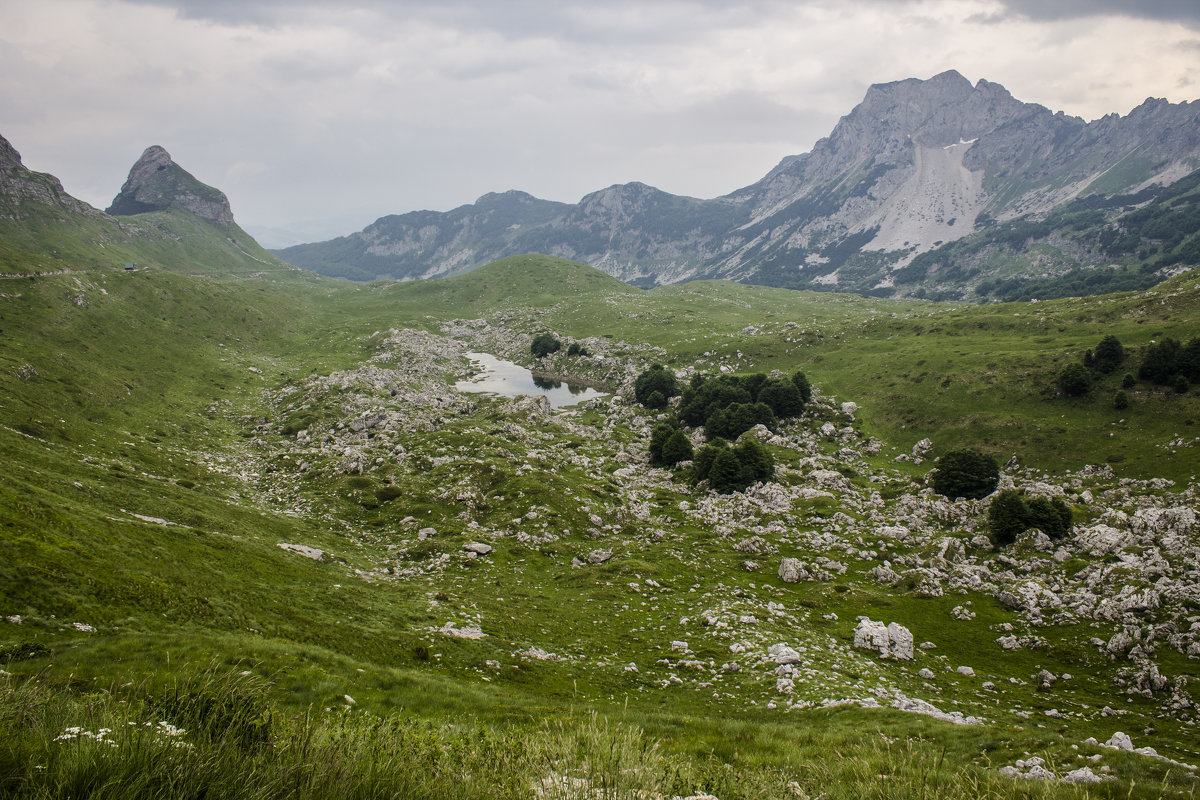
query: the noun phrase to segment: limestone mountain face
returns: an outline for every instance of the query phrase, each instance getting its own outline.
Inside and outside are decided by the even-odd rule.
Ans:
[[[173,161],[165,149],[157,145],[147,148],[131,169],[128,178],[106,212],[115,216],[130,216],[142,213],[165,210],[173,206],[184,209],[203,219],[220,224],[234,224],[234,218],[224,193],[199,181]]]
[[[1153,190],[1181,180],[1200,167],[1200,104],[1149,100],[1125,117],[1110,115],[1091,123],[1015,99],[1003,86],[983,80],[973,84],[953,70],[926,80],[911,79],[872,86],[860,104],[808,153],[786,157],[763,179],[723,197],[705,200],[676,196],[636,182],[591,193],[574,205],[549,203],[522,193],[493,194],[448,213],[424,212],[384,218],[362,232],[327,243],[295,246],[279,252],[288,261],[317,271],[354,278],[417,278],[464,272],[507,254],[537,252],[584,261],[626,281],[651,284],[711,276],[767,285],[895,291],[894,275],[921,255],[1008,222],[1043,219],[1080,199],[1140,194],[1138,203],[1153,201]],[[1119,230],[1118,212],[1092,222]],[[986,271],[974,271],[974,281],[989,277]]]
[[[32,203],[37,206],[61,207],[76,213],[98,216],[98,211],[67,193],[58,179],[52,175],[31,171],[23,165],[20,154],[4,137],[0,136],[0,203],[12,217],[20,219],[27,213],[26,203]]]

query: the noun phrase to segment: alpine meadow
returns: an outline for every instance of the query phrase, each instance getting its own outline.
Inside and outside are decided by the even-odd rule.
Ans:
[[[237,224],[224,193],[197,180],[158,145],[145,150],[106,213],[76,199],[0,141],[0,798],[534,798],[570,800],[1196,797],[1200,778],[1200,104],[1157,101],[1089,123],[1016,100],[1001,85],[950,74],[877,85],[811,153],[787,157],[759,183],[712,201],[678,197],[641,184],[614,185],[569,206],[510,191],[455,210],[391,216],[344,238],[269,252]],[[556,397],[477,390],[484,364],[503,363]]]

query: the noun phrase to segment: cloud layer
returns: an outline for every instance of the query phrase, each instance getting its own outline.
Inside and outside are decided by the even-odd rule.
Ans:
[[[1181,101],[1200,97],[1200,6],[1190,0],[1156,2],[991,0],[873,0],[862,2],[752,0],[579,1],[365,0],[356,3],[213,0],[57,0],[46,4],[0,4],[0,132],[22,152],[29,167],[56,173],[72,193],[103,208],[115,194],[134,160],[149,144],[162,144],[186,169],[228,193],[239,221],[249,226],[300,226],[311,239],[353,230],[382,214],[461,205],[486,192],[514,188],[565,202],[612,183],[640,180],[680,194],[713,197],[754,181],[786,155],[806,151],[858,102],[870,83],[933,75],[946,69],[1004,84],[1017,98],[1087,118],[1126,112],[1150,95]]]

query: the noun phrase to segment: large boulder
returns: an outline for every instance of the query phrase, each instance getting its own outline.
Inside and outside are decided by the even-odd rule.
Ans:
[[[874,621],[866,617],[861,617],[855,631],[854,646],[860,648],[876,650],[884,658],[891,658],[910,661],[913,657],[913,635],[907,628],[894,622],[885,625],[881,622]]]
[[[787,583],[798,583],[798,582],[811,579],[811,574],[805,567],[804,562],[795,558],[784,558],[781,562],[778,572],[780,579]]]

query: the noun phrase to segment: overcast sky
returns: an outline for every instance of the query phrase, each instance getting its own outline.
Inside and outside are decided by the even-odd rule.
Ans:
[[[20,151],[27,167],[59,176],[70,193],[98,207],[107,207],[144,147],[158,143],[196,177],[225,191],[243,227],[292,229],[297,239],[322,239],[359,229],[381,215],[421,209],[447,210],[488,192],[516,189],[565,203],[612,184],[638,180],[677,194],[711,198],[756,181],[786,155],[806,152],[861,100],[869,84],[933,75],[948,69],[1002,84],[1019,99],[1088,119],[1129,111],[1149,96],[1184,102],[1200,98],[1200,3],[1195,0],[505,0],[0,0],[0,133]],[[263,232],[264,244],[285,242]]]

